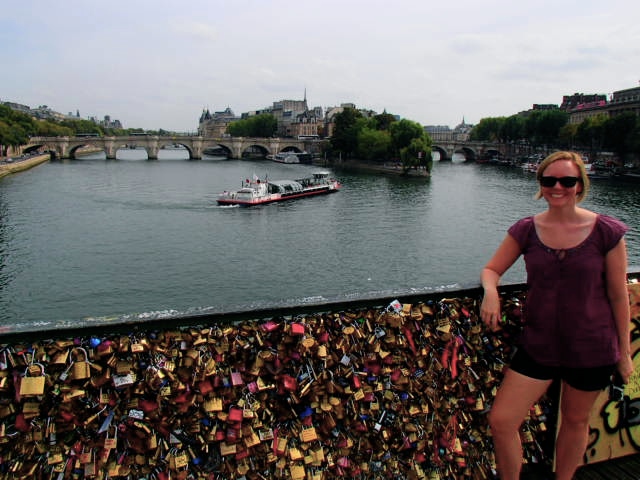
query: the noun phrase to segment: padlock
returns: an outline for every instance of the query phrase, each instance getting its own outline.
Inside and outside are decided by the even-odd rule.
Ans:
[[[24,374],[20,380],[20,396],[29,397],[43,395],[45,387],[45,375],[44,366],[39,363],[33,365],[26,369]]]
[[[84,380],[90,378],[91,374],[87,351],[81,347],[77,347],[72,350],[71,354],[72,360],[72,364],[71,375],[73,380]]]

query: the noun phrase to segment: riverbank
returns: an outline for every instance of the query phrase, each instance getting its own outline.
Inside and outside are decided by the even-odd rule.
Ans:
[[[4,159],[0,163],[0,178],[10,174],[27,170],[50,160],[50,154],[43,154],[41,155],[26,157],[21,157],[14,159],[8,163]]]

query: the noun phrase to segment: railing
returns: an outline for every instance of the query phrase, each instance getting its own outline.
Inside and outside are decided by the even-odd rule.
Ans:
[[[476,287],[402,295],[153,319],[123,319],[114,323],[59,325],[47,331],[6,331],[0,356],[0,465],[15,478],[61,475],[154,477],[159,478],[240,478],[252,471],[255,478],[321,479],[348,476],[356,478],[434,478],[436,473],[457,478],[495,478],[495,462],[485,416],[512,350],[512,338],[521,330],[521,310],[526,292],[522,283],[501,288],[505,316],[500,333],[489,332],[482,326],[478,312],[481,290]],[[556,399],[551,395],[537,403],[523,429],[525,458],[530,462],[551,463]]]

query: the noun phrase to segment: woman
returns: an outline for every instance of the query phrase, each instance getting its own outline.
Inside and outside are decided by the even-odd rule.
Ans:
[[[616,219],[577,206],[588,192],[589,181],[584,164],[577,153],[560,151],[549,155],[537,168],[537,180],[541,186],[535,198],[544,198],[548,206],[547,210],[516,222],[481,273],[484,296],[481,307],[481,318],[490,329],[498,329],[501,316],[498,283],[505,271],[523,254],[526,267],[528,292],[524,311],[525,323],[520,342],[494,401],[489,418],[501,480],[518,480],[523,458],[519,429],[529,409],[546,391],[554,379],[562,380],[560,405],[561,423],[556,442],[556,480],[570,480],[583,459],[588,439],[588,421],[591,409],[600,391],[606,387],[616,369],[626,383],[633,370],[630,348],[630,316],[626,274],[627,260],[624,235],[628,228]]]

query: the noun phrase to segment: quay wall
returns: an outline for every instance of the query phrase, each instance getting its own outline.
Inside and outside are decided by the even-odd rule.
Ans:
[[[4,163],[0,164],[0,178],[10,174],[20,172],[34,167],[50,160],[50,155],[48,154],[34,156],[26,159],[18,159],[11,163]]]

